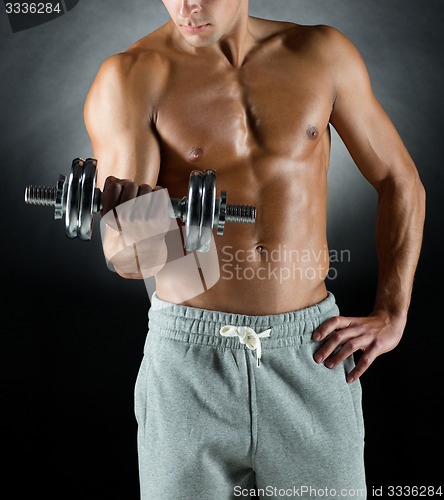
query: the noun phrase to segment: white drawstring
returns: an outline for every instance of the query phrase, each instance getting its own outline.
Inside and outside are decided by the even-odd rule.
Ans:
[[[260,361],[262,352],[261,347],[261,343],[260,338],[271,337],[271,329],[269,329],[260,333],[256,333],[251,327],[227,325],[221,328],[219,333],[223,336],[228,337],[233,337],[238,336],[241,343],[246,344],[249,349],[253,350],[257,350],[257,366],[260,367]]]

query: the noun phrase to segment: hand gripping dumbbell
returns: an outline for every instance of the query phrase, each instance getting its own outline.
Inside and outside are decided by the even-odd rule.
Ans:
[[[185,224],[185,245],[187,250],[199,250],[204,252],[209,250],[213,227],[217,228],[217,235],[223,235],[225,222],[247,223],[251,224],[255,222],[256,208],[252,206],[238,205],[227,205],[227,191],[221,191],[220,197],[216,199],[216,174],[214,170],[207,170],[203,173],[194,169],[190,175],[188,196],[181,199],[172,198],[170,211],[168,215],[173,218],[180,218]],[[102,210],[102,192],[96,187],[97,165],[97,160],[76,158],[72,163],[71,171],[69,176],[60,175],[56,187],[28,186],[25,190],[25,203],[34,205],[47,206],[53,206],[55,210],[54,219],[65,219],[65,234],[72,239],[77,237],[82,240],[90,240],[92,232],[94,215]]]

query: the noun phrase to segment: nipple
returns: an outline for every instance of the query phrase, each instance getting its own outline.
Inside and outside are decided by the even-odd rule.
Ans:
[[[308,128],[306,132],[309,139],[313,140],[317,138],[319,134],[318,130],[316,126],[312,126]]]
[[[202,148],[198,147],[193,147],[188,157],[189,161],[193,162],[197,161],[203,157],[204,152]]]

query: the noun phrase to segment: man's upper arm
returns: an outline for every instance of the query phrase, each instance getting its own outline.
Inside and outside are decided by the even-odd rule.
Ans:
[[[352,43],[343,35],[332,28],[327,29],[329,61],[335,90],[335,98],[330,121],[337,131],[358,167],[367,180],[377,188],[381,182],[387,179],[394,179],[399,180],[407,178],[406,174],[417,175],[413,162],[393,124],[373,93],[368,73],[361,56]]]
[[[138,65],[137,56],[124,53],[113,56],[105,61],[101,67],[87,97],[84,112],[85,124],[92,143],[93,155],[98,161],[98,185],[103,188],[106,177],[112,175],[118,178],[130,179],[138,184],[149,183],[152,187],[156,186],[160,165],[160,148],[152,123],[154,98],[150,90],[149,78],[141,86],[141,81],[146,75]]]

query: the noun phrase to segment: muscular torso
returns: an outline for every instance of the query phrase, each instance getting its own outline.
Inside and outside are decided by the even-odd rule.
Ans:
[[[327,296],[324,281],[329,266],[326,233],[327,174],[330,150],[329,122],[334,98],[331,79],[311,42],[311,28],[285,24],[271,23],[274,35],[265,37],[249,53],[240,67],[233,67],[224,57],[217,60],[164,48],[162,31],[140,42],[135,48],[142,51],[145,44],[161,52],[165,77],[153,120],[161,151],[161,162],[158,184],[167,188],[171,198],[186,195],[190,170],[211,168],[217,172],[217,192],[227,190],[229,203],[254,205],[258,209],[255,225],[226,224],[224,235],[214,237],[219,260],[220,278],[216,284],[201,294],[182,302],[197,307],[252,315],[275,314],[303,308],[323,300]],[[161,299],[174,301],[174,277],[160,273],[157,277],[157,294]]]

